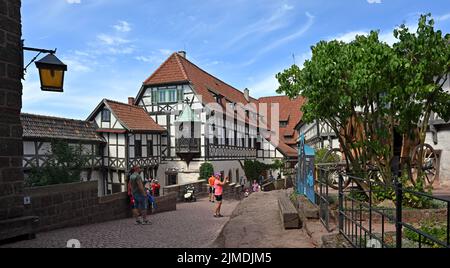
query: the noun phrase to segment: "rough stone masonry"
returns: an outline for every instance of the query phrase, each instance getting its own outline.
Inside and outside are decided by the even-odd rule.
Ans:
[[[23,200],[23,186],[22,159],[23,152],[22,147],[22,129],[20,119],[22,88],[21,80],[23,73],[23,64],[21,36],[22,35],[20,10],[21,4],[21,0],[0,0],[0,221],[22,216],[24,211]]]

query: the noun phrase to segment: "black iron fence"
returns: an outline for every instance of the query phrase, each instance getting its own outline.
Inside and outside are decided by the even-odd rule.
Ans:
[[[333,230],[330,223],[330,204],[331,206],[330,186],[328,178],[330,174],[332,167],[328,166],[323,166],[316,169],[316,204],[319,209],[319,218],[322,223],[329,233]]]
[[[404,187],[402,183],[397,180],[391,185],[387,185],[376,179],[363,178],[346,174],[342,169],[330,166],[316,166],[316,188],[317,202],[320,209],[320,219],[327,230],[331,231],[330,222],[331,209],[330,202],[337,193],[338,232],[354,247],[361,248],[373,247],[378,248],[403,248],[407,247],[418,248],[428,247],[435,248],[450,248],[450,199],[440,198],[427,193],[417,191],[408,187]],[[337,173],[338,190],[333,184]],[[421,209],[411,208],[415,206],[421,206]]]

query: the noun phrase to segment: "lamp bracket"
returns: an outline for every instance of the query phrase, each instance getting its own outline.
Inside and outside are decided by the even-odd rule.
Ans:
[[[27,68],[34,62],[35,62],[38,57],[43,53],[55,54],[57,50],[56,48],[53,50],[42,49],[29,47],[24,47],[23,45],[23,50],[37,52],[39,53],[28,63],[24,69],[24,73],[26,73]]]

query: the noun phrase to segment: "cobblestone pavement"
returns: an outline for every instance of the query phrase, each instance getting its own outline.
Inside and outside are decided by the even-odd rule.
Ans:
[[[36,239],[4,245],[1,247],[28,248],[61,248],[66,247],[68,239],[79,239],[82,248],[125,248],[136,247],[159,248],[188,248],[207,247],[214,241],[229,218],[234,209],[239,202],[232,200],[224,200],[222,208],[222,214],[226,217],[220,218],[213,218],[213,204],[206,199],[200,199],[196,202],[192,203],[181,203],[177,204],[177,210],[153,215],[149,217],[153,225],[134,225],[134,219],[126,219],[96,224],[57,230],[38,234]]]

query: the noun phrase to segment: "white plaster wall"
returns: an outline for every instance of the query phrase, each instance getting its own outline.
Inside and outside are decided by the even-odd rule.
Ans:
[[[428,131],[425,142],[431,145],[434,149],[438,150],[442,150],[441,154],[440,165],[440,170],[439,179],[441,186],[450,186],[450,130],[442,130],[438,132],[438,144],[434,144],[432,138],[432,134]]]
[[[35,145],[33,141],[24,141],[23,144],[23,149],[24,155],[35,155]]]

